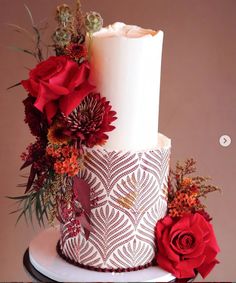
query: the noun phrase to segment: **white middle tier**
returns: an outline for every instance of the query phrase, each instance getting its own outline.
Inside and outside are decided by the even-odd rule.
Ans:
[[[91,72],[90,81],[95,85],[97,90],[111,102],[112,107],[117,113],[117,119],[114,123],[116,129],[108,134],[109,138],[104,148],[108,150],[120,150],[124,149],[129,150],[143,150],[156,148],[158,136],[159,98],[160,88],[161,64],[162,53],[163,37],[163,31],[155,31],[134,26],[126,25],[122,23],[116,23],[94,34],[91,49]]]

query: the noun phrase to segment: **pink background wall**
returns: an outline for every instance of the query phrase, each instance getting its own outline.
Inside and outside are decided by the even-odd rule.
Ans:
[[[236,230],[235,217],[235,204],[236,190],[234,180],[236,173],[236,132],[235,128],[236,116],[236,22],[236,0],[230,0],[124,0],[117,1],[103,0],[83,0],[83,7],[85,11],[96,10],[102,13],[106,24],[119,21],[155,29],[162,29],[165,33],[161,88],[160,119],[160,131],[172,138],[173,147],[172,152],[172,163],[192,156],[198,160],[199,174],[211,176],[216,184],[223,188],[223,194],[215,193],[209,196],[206,202],[209,211],[214,217],[213,223],[221,250],[219,257],[221,264],[217,266],[206,281],[232,281],[236,280],[235,261],[236,246],[235,241]],[[8,215],[9,210],[13,208],[12,204],[3,196],[21,194],[20,189],[15,186],[22,181],[19,170],[21,163],[19,156],[24,149],[33,139],[23,121],[24,114],[21,102],[25,95],[24,89],[18,88],[7,92],[6,88],[22,79],[27,77],[27,70],[23,67],[32,67],[36,63],[30,56],[11,51],[5,47],[11,45],[30,47],[30,43],[21,36],[13,32],[1,23],[15,23],[30,29],[30,23],[23,6],[25,2],[31,9],[36,21],[47,18],[52,29],[53,25],[54,7],[64,1],[48,0],[1,0],[0,19],[1,24],[0,33],[1,50],[0,73],[0,134],[0,173],[1,179],[0,202],[0,219],[1,223],[0,238],[0,281],[25,281],[29,279],[22,266],[22,256],[29,242],[39,230],[37,226],[33,228],[22,222],[15,227],[15,216]],[[231,136],[232,142],[230,146],[226,148],[220,147],[218,140],[222,134],[227,134]],[[65,1],[69,4],[74,1]]]

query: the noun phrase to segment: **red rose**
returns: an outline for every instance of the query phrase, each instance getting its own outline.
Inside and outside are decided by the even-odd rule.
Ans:
[[[190,214],[185,216],[179,220],[175,220],[169,216],[167,216],[158,222],[156,226],[156,235],[158,251],[156,258],[157,264],[164,269],[170,272],[178,278],[190,278],[195,277],[195,271],[199,272],[204,279],[218,262],[215,258],[219,250],[218,244],[217,244],[212,226],[202,215],[196,213],[194,214]]]
[[[90,69],[88,62],[83,62],[80,66],[75,62],[69,59],[65,56],[52,56],[37,65],[29,74],[29,79],[21,82],[24,87],[30,94],[32,96],[36,97],[35,107],[42,112],[45,110],[49,123],[59,109],[62,112],[67,116],[71,113],[90,92],[94,90],[94,86],[89,84],[88,80]]]

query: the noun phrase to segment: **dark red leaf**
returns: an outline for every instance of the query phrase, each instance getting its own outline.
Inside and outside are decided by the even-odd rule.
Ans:
[[[80,202],[87,215],[90,216],[91,209],[90,196],[90,187],[88,183],[84,180],[80,178],[77,176],[76,175],[73,179],[73,189],[76,199],[76,200]]]
[[[28,158],[20,168],[20,170],[22,170],[27,167],[31,165],[33,165],[31,164],[35,161],[31,158]]]
[[[29,191],[34,181],[36,174],[37,171],[35,170],[33,166],[32,165],[30,172],[30,176],[29,176],[25,192],[26,193]]]
[[[78,218],[82,227],[84,228],[85,236],[86,240],[88,240],[90,233],[92,229],[90,224],[90,220],[88,216],[86,214],[82,213]]]

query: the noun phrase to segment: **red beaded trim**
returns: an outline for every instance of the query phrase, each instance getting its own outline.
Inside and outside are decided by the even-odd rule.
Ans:
[[[144,265],[135,267],[125,268],[119,268],[115,269],[111,268],[98,268],[91,266],[85,265],[77,262],[72,259],[71,259],[64,255],[61,249],[60,245],[60,241],[59,240],[56,246],[56,249],[59,256],[69,263],[82,268],[94,271],[103,272],[118,272],[116,273],[127,272],[136,271],[144,269],[154,265],[153,262],[153,261]]]

